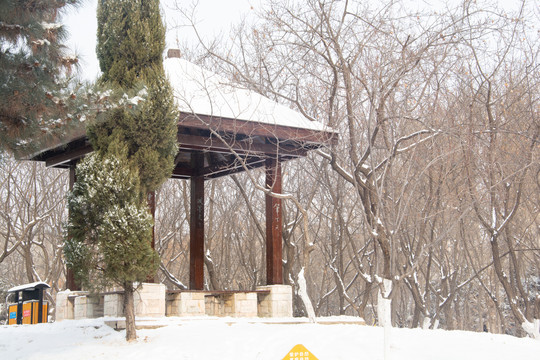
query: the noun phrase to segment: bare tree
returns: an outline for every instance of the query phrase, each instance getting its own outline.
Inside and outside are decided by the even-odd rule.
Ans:
[[[0,244],[2,248],[0,255],[0,268],[2,272],[2,277],[14,285],[28,282],[43,281],[51,285],[52,290],[49,294],[49,300],[54,306],[54,294],[62,285],[64,270],[62,251],[62,225],[65,220],[65,192],[67,188],[67,174],[63,171],[46,169],[41,164],[16,161],[10,158],[4,158],[0,163],[0,195],[2,206],[0,210],[0,216],[2,220],[0,227]]]
[[[537,44],[521,44],[527,37],[527,30],[523,18],[524,2],[521,11],[511,26],[501,26],[506,24],[506,17],[496,18],[493,26],[484,28],[487,33],[486,39],[494,41],[492,34],[496,34],[497,45],[489,44],[487,48],[470,35],[467,40],[472,60],[464,76],[470,101],[467,119],[469,125],[467,137],[463,139],[463,148],[469,194],[476,218],[484,233],[482,237],[489,243],[495,273],[507,298],[504,304],[508,306],[517,324],[530,336],[540,338],[539,327],[538,289],[529,285],[531,273],[534,263],[528,252],[538,250],[538,242],[531,242],[530,226],[537,221],[527,213],[520,215],[529,195],[528,185],[535,181],[528,175],[538,171],[538,144],[540,137],[540,124],[537,112],[539,88],[538,80],[539,70],[537,58],[539,49]]]

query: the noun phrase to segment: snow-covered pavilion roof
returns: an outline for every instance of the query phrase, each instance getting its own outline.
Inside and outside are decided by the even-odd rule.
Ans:
[[[300,113],[259,94],[235,85],[223,77],[202,68],[181,58],[172,57],[164,60],[164,67],[170,81],[179,110],[178,129],[177,135],[179,151],[176,157],[172,177],[187,179],[198,174],[208,179],[243,171],[247,168],[256,168],[264,165],[267,158],[276,156],[281,162],[307,155],[307,151],[338,142],[338,135],[336,131],[319,122],[309,120]],[[28,160],[45,161],[47,167],[72,168],[80,158],[94,150],[82,128],[71,136],[25,157]],[[201,170],[193,167],[194,156],[201,152],[205,154]]]
[[[255,92],[240,87],[221,76],[181,58],[172,57],[164,60],[164,67],[174,91],[174,95],[180,111],[221,118],[237,119],[261,124],[335,133],[334,130],[317,121],[311,121],[300,113]]]

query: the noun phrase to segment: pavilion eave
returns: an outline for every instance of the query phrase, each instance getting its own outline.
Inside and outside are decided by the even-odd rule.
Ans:
[[[270,157],[276,158],[283,161],[306,156],[308,151],[322,146],[335,144],[338,140],[338,135],[334,130],[321,131],[260,123],[239,119],[234,119],[196,114],[181,113],[178,125],[178,133],[177,137],[179,152],[176,158],[174,171],[171,177],[179,179],[188,179],[194,176],[202,176],[206,180],[240,172],[264,166],[264,160]],[[79,133],[69,141],[52,146],[37,152],[24,158],[25,160],[44,161],[47,167],[68,168],[74,166],[81,158],[94,151],[86,135]],[[191,160],[194,154],[199,152],[210,154],[206,158],[205,166],[197,170],[193,169]]]

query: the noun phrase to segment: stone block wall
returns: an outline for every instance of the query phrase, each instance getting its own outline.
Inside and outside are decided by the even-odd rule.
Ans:
[[[148,283],[144,283],[134,294],[134,303],[136,316],[147,317],[159,317],[164,316],[166,309],[166,287],[164,284]]]
[[[134,293],[134,301],[136,316],[141,317],[182,316],[200,316],[204,315],[215,316],[248,317],[292,317],[292,287],[287,285],[279,285],[261,286],[256,289],[265,293],[247,292],[209,292],[187,291],[167,294],[166,285],[145,283]],[[124,317],[124,297],[122,291],[114,290],[93,298],[86,292],[58,292],[56,303],[56,321],[67,319],[93,318],[102,316],[113,317]]]
[[[104,300],[102,296],[96,295],[84,295],[74,298],[74,319],[95,318],[102,317],[104,314]]]
[[[216,296],[210,296],[206,295],[205,298],[205,314],[209,316],[219,316],[224,312],[223,308],[224,306],[224,302],[222,297]]]
[[[271,292],[268,294],[259,294],[258,299],[258,317],[292,317],[293,313],[292,309],[293,305],[292,287],[288,285],[267,285],[257,287],[257,290],[265,290]]]
[[[135,291],[134,296],[135,315],[139,317],[157,317],[164,316],[166,309],[166,297],[165,299],[166,288],[164,284],[143,283],[141,287]],[[123,292],[118,291],[109,293],[104,296],[104,316],[119,317],[124,316],[124,297]]]
[[[71,320],[75,318],[75,302],[76,298],[80,296],[84,296],[88,294],[87,292],[77,291],[72,291],[68,290],[66,291],[58,292],[56,297],[55,316],[55,321]]]
[[[257,303],[257,293],[238,292],[240,293],[227,294],[224,297],[223,315],[225,316],[238,317],[257,317],[258,312]]]
[[[167,294],[166,301],[166,316],[198,316],[205,315],[205,298],[204,293],[198,292],[187,292],[173,293]]]
[[[104,316],[115,317],[120,317],[124,316],[123,293],[115,292],[116,293],[111,293],[104,295]]]

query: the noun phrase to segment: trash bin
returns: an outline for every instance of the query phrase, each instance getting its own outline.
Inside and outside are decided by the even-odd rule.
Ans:
[[[9,316],[8,323],[9,325],[22,324],[34,324],[47,322],[48,316],[48,302],[43,300],[44,289],[51,287],[49,285],[43,282],[36,282],[34,283],[26,284],[15,287],[8,290],[8,294],[14,294],[14,303],[8,305],[8,310]]]
[[[13,325],[17,324],[17,314],[18,304],[10,304],[8,307],[8,312],[9,316],[8,321],[8,325]]]

